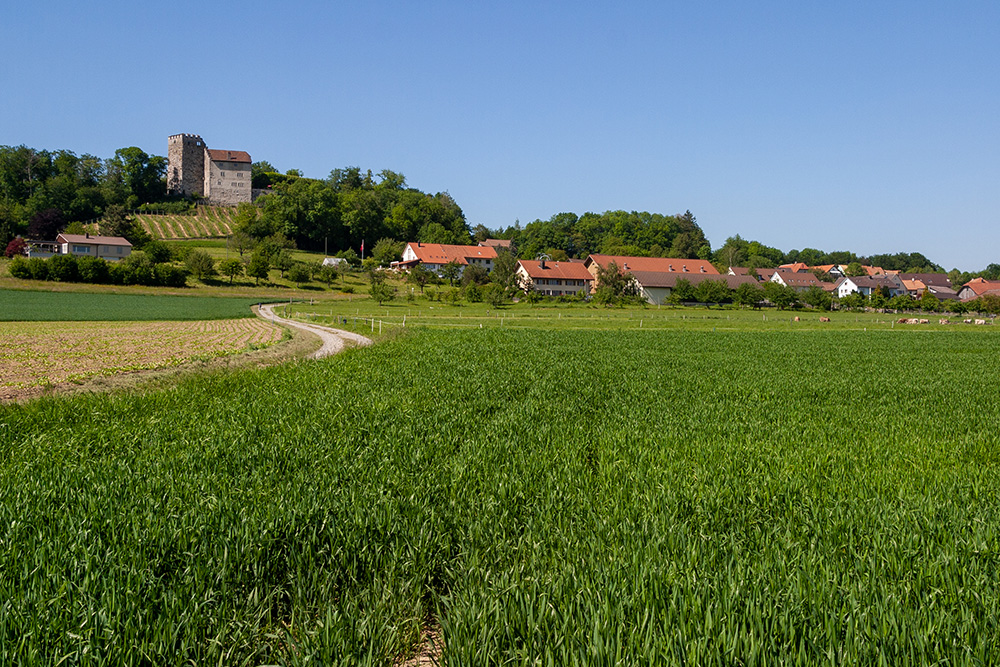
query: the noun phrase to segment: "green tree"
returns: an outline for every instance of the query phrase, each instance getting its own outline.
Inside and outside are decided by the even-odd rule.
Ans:
[[[865,297],[857,292],[852,292],[839,299],[839,303],[841,307],[850,310],[862,308],[866,302]]]
[[[336,280],[339,274],[336,266],[332,264],[326,264],[320,266],[316,273],[317,279],[327,284],[328,287],[331,287],[333,282]]]
[[[369,272],[370,291],[369,292],[371,298],[377,301],[380,306],[384,303],[390,301],[394,298],[395,291],[393,287],[388,284],[383,271],[375,269]]]
[[[292,267],[294,262],[290,251],[286,248],[282,248],[272,256],[270,261],[273,268],[279,270],[281,278],[284,278],[284,273]]]
[[[448,281],[450,286],[454,288],[456,280],[462,275],[462,267],[455,261],[451,261],[442,266],[441,271],[441,276]]]
[[[490,274],[490,278],[492,282],[498,285],[504,290],[508,296],[518,290],[518,265],[517,260],[513,253],[505,249],[498,249],[496,258],[493,263],[493,269]]]
[[[594,300],[598,303],[606,306],[621,305],[629,298],[638,295],[636,284],[631,274],[626,272],[613,261],[604,267],[599,266],[597,274],[597,287],[594,294]]]
[[[494,308],[498,308],[505,304],[507,299],[507,290],[502,286],[496,283],[489,283],[481,288],[482,298]]]
[[[768,281],[764,285],[764,295],[766,299],[780,310],[794,306],[798,299],[798,295],[793,288],[787,287],[775,282]]]
[[[863,276],[867,275],[867,272],[859,262],[855,261],[848,264],[845,272],[848,277],[854,277]]]
[[[295,262],[288,270],[288,276],[289,280],[300,285],[300,286],[309,282],[311,278],[310,272],[307,266],[301,262]]]
[[[668,298],[669,302],[676,305],[681,303],[698,301],[697,290],[689,280],[682,278],[677,280]]]
[[[403,251],[405,247],[405,243],[396,241],[390,238],[381,238],[375,245],[372,250],[372,256],[380,266],[389,266],[391,262],[401,260]]]
[[[188,255],[185,261],[185,265],[192,275],[202,281],[216,275],[215,263],[213,258],[207,252],[197,249],[193,249]]]
[[[921,294],[920,305],[921,309],[925,312],[936,312],[941,310],[941,302],[929,289],[925,289],[922,295]]]
[[[170,261],[171,257],[171,252],[169,247],[162,241],[156,240],[148,242],[142,249],[153,264],[158,264]]]
[[[114,202],[132,209],[143,203],[161,201],[165,198],[166,194],[164,177],[167,169],[167,160],[160,156],[150,156],[136,146],[116,150],[114,157],[107,161],[105,177],[112,190],[124,196],[124,200]]]
[[[461,279],[462,285],[466,286],[473,283],[482,286],[489,282],[489,273],[483,266],[476,264],[469,264],[463,269]]]
[[[800,296],[801,301],[815,308],[823,310],[830,310],[832,306],[832,296],[820,287],[813,285],[806,289]]]
[[[697,300],[703,303],[716,303],[718,304],[731,302],[733,297],[733,292],[723,280],[705,280],[699,283],[695,291]]]
[[[423,264],[418,264],[411,268],[407,276],[407,281],[415,285],[419,286],[421,293],[423,293],[426,285],[434,278],[433,273],[423,266]]]
[[[734,295],[734,302],[742,306],[758,307],[763,298],[763,289],[759,284],[753,283],[741,283],[736,289]]]
[[[259,285],[261,279],[267,280],[269,278],[270,260],[266,252],[259,248],[254,251],[248,264],[246,270],[247,275],[255,279],[255,285]]]
[[[244,264],[240,259],[235,258],[222,261],[220,264],[219,269],[221,274],[230,278],[230,283],[232,286],[234,278],[243,275],[245,268]]]

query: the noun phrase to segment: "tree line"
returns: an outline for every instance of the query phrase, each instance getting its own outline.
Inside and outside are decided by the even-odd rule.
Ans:
[[[253,188],[269,191],[255,202],[259,214],[241,230],[257,241],[278,234],[304,249],[343,251],[381,240],[463,244],[495,238],[512,240],[517,257],[533,259],[544,253],[553,259],[584,258],[591,253],[709,259],[722,271],[733,265],[764,269],[798,261],[810,265],[862,263],[905,272],[943,272],[944,268],[917,252],[861,256],[849,251],[826,251],[810,248],[786,251],[735,235],[714,249],[690,211],[676,215],[620,210],[597,213],[558,213],[547,219],[492,230],[481,224],[471,228],[460,206],[447,192],[427,193],[407,186],[403,174],[385,169],[376,174],[356,166],[333,169],[325,179],[305,178],[299,170],[291,169],[282,174],[265,160],[251,164]],[[46,241],[82,222],[103,218],[111,208],[134,209],[143,206],[185,206],[166,192],[167,159],[133,147],[120,148],[108,159],[66,150],[39,150],[23,146],[0,146],[0,249],[18,235]],[[1000,280],[1000,264],[991,264],[980,272],[949,271],[953,284],[960,285],[975,277]]]

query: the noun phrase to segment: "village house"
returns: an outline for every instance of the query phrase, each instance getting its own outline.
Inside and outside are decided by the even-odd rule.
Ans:
[[[881,274],[883,275],[849,277],[845,276],[836,283],[837,294],[838,298],[843,298],[852,293],[858,293],[864,296],[869,296],[880,288],[884,288],[887,297],[891,298],[903,294],[908,294],[907,290],[900,279],[894,275]]]
[[[771,276],[770,281],[795,290],[801,292],[813,287],[823,288],[823,282],[818,279],[815,275],[807,270],[803,271],[782,269],[778,268]]]
[[[497,255],[496,247],[440,244],[432,243],[411,242],[406,245],[402,254],[402,261],[392,263],[392,268],[399,270],[408,270],[421,263],[426,269],[440,275],[441,269],[446,265],[452,262],[460,266],[462,270],[468,265],[478,265],[491,272],[493,263]]]
[[[547,296],[554,296],[573,295],[583,291],[589,294],[594,280],[592,275],[581,261],[555,261],[543,260],[518,260],[517,276],[522,287],[526,292],[532,290]]]
[[[55,242],[31,242],[28,246],[28,257],[48,258],[57,255],[73,255],[79,257],[93,257],[113,261],[117,261],[128,257],[132,250],[132,245],[126,238],[86,234],[66,234],[62,233],[56,236]]]
[[[961,301],[968,301],[976,299],[986,294],[1000,294],[1000,281],[987,280],[982,278],[975,278],[964,285],[958,293],[958,296]]]
[[[644,300],[654,305],[661,305],[667,303],[678,283],[683,280],[695,287],[706,281],[715,281],[724,283],[728,288],[734,290],[742,284],[759,284],[753,276],[745,275],[695,274],[671,273],[648,271],[632,271],[631,275],[639,293]]]
[[[615,263],[622,271],[627,273],[637,271],[667,273],[678,273],[688,275],[720,275],[711,263],[705,260],[650,257],[617,256],[598,254],[591,254],[583,264],[595,279],[594,288],[598,287],[598,268],[606,269],[611,263]]]

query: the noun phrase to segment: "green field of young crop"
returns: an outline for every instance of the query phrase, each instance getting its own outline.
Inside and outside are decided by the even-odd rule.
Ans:
[[[257,304],[261,299],[133,294],[33,291],[0,289],[0,321],[109,321],[204,320],[252,317],[251,306]]]
[[[319,362],[201,378],[149,395],[85,396],[0,408],[0,664],[297,664],[392,665],[413,650],[422,627],[440,627],[446,664],[992,664],[1000,653],[1000,392],[1000,340],[990,328],[947,329],[935,336],[896,331],[531,330],[483,328],[444,331],[426,328]]]

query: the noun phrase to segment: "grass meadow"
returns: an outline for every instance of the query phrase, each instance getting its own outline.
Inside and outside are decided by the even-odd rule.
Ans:
[[[446,664],[992,664],[1000,652],[1000,447],[999,341],[990,327],[877,328],[844,320],[831,329],[745,326],[628,327],[536,327],[488,326],[484,307],[482,327],[409,326],[380,344],[320,361],[192,379],[166,390],[143,394],[44,399],[0,410],[0,664],[297,664],[394,665],[413,652],[423,628],[440,627]]]

